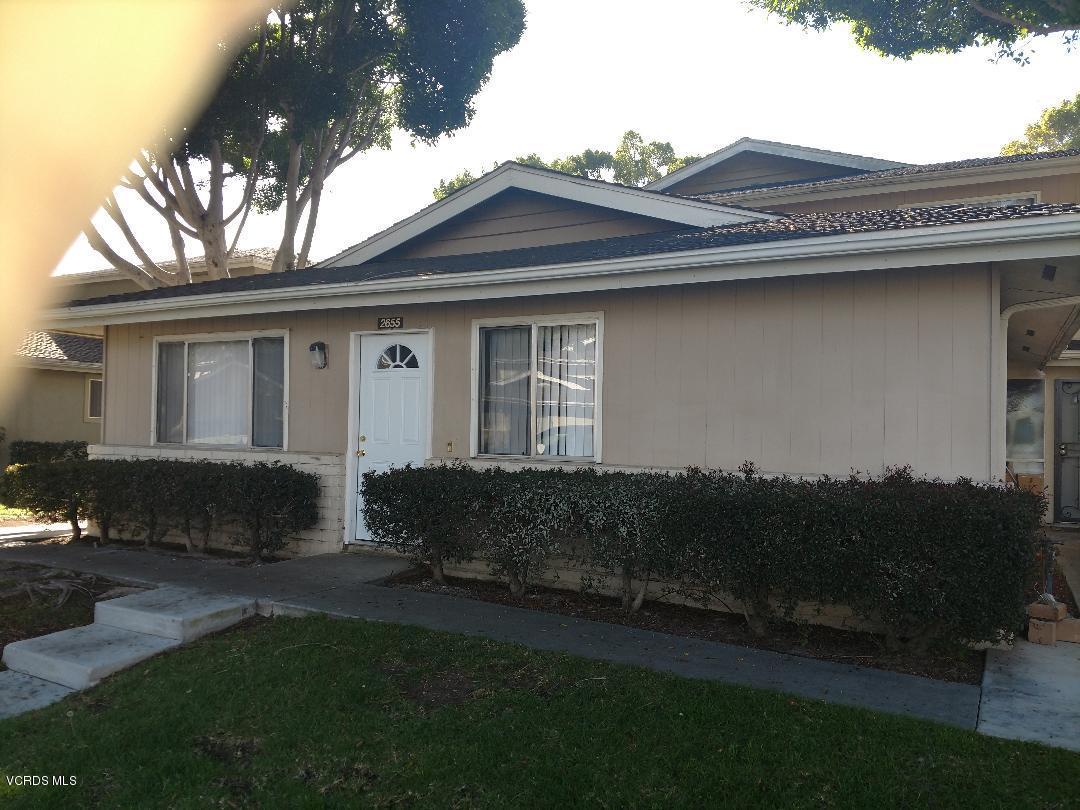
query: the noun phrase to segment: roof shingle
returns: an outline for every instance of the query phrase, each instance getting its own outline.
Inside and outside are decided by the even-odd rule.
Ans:
[[[78,363],[101,364],[103,359],[103,343],[102,338],[61,332],[37,331],[30,331],[25,334],[21,345],[15,354],[19,357],[34,360],[42,360],[61,363],[67,362]]]
[[[709,202],[716,202],[732,195],[750,194],[768,190],[781,190],[839,186],[857,181],[865,181],[930,174],[938,172],[1024,163],[1059,158],[1080,156],[1080,148],[1048,152],[970,159],[932,164],[915,165],[883,170],[858,173],[846,176],[825,178],[807,181],[803,180],[774,184],[765,184],[687,196]]]
[[[260,275],[143,291],[72,302],[72,307],[268,289],[301,288],[318,285],[365,282],[380,279],[439,276],[446,274],[595,261],[741,245],[848,234],[1080,214],[1080,204],[1042,204],[1005,207],[976,207],[957,205],[924,208],[796,214],[777,219],[702,229],[687,228],[657,233],[482,253],[367,262],[347,267],[314,268],[286,273]]]

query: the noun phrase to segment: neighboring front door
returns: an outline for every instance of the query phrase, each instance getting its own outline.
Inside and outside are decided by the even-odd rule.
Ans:
[[[361,336],[360,358],[353,358],[353,363],[359,363],[359,412],[356,453],[355,535],[358,542],[371,540],[363,519],[361,485],[362,475],[369,470],[380,471],[409,464],[420,466],[426,461],[429,450],[429,387],[430,335],[426,333],[389,333]]]
[[[1054,519],[1058,522],[1080,522],[1080,381],[1070,380],[1058,380],[1055,385],[1055,476]]]

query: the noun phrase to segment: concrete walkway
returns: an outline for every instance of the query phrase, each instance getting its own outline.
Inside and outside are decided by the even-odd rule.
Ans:
[[[53,539],[72,535],[72,528],[69,522],[61,522],[52,524],[36,523],[30,523],[13,526],[0,527],[0,547],[14,543],[35,540]],[[86,521],[81,521],[80,525],[84,530],[88,527]]]
[[[1053,646],[1044,646],[1019,639],[1011,650],[988,650],[977,731],[988,735],[1019,740],[1028,740],[1080,752],[1080,644],[1061,642]]]
[[[253,597],[264,615],[305,615],[315,613],[412,625],[515,643],[537,649],[566,652],[588,658],[640,666],[686,676],[779,691],[835,703],[900,714],[971,729],[976,727],[980,696],[978,687],[677,636],[449,596],[371,585],[409,565],[398,557],[360,553],[322,555],[262,566],[240,566],[213,559],[113,548],[95,549],[62,545],[25,546],[0,549],[0,559],[81,571],[135,584],[192,588],[208,592]]]

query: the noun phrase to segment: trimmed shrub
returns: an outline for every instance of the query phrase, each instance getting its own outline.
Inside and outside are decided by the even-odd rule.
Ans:
[[[234,477],[243,474],[235,472],[229,465],[203,460],[193,460],[171,465],[170,470],[172,494],[170,500],[172,511],[170,519],[184,535],[186,549],[190,554],[196,550],[206,551],[214,531],[228,508],[230,483]]]
[[[80,519],[85,513],[86,481],[81,462],[68,461],[45,464],[10,465],[4,472],[3,497],[8,506],[29,510],[39,521],[50,523],[65,521],[70,523],[74,541],[81,539]]]
[[[384,543],[428,566],[435,581],[445,585],[444,566],[446,562],[461,563],[472,559],[476,549],[475,522],[480,479],[466,464],[454,463],[433,467],[403,467],[380,473],[366,471],[362,478],[362,495],[364,520],[375,541]]]
[[[629,614],[638,611],[647,597],[651,580],[668,579],[679,576],[681,556],[669,529],[671,518],[668,511],[680,504],[675,491],[676,477],[656,472],[598,472],[587,469],[565,474],[564,488],[572,494],[573,528],[576,542],[575,557],[584,565],[620,582],[623,609]],[[582,584],[588,588],[593,582],[587,575]]]
[[[87,459],[87,441],[40,441],[16,440],[11,443],[10,450],[10,464],[33,464],[60,461],[71,461]]]
[[[238,462],[222,465],[228,468],[224,476],[224,509],[242,528],[236,535],[237,541],[244,545],[253,558],[262,559],[283,548],[289,536],[316,523],[318,519],[318,479],[314,474],[302,472],[288,465],[277,462],[248,465]]]
[[[653,472],[611,473],[442,467],[365,475],[365,502],[375,532],[430,563],[436,536],[455,538],[455,555],[482,557],[518,598],[554,555],[568,553],[601,576],[621,582],[624,608],[633,612],[648,596],[649,582],[661,580],[703,603],[731,598],[739,601],[752,633],[763,635],[776,615],[792,618],[796,608],[807,603],[848,606],[858,617],[884,626],[887,644],[920,648],[939,643],[998,641],[1023,626],[1025,582],[1034,560],[1045,503],[1040,495],[1000,485],[918,479],[908,470],[890,470],[883,477],[809,480],[762,476],[748,463],[737,474],[693,469],[671,476]]]
[[[318,477],[281,463],[245,465],[197,461],[149,459],[111,460],[71,461],[9,466],[0,482],[0,489],[14,506],[28,509],[43,519],[71,520],[76,541],[80,536],[77,519],[88,516],[98,524],[104,543],[119,526],[131,529],[148,545],[161,541],[169,531],[183,532],[189,549],[206,546],[211,533],[222,523],[236,528],[232,536],[256,558],[264,557],[284,547],[289,536],[318,522]]]
[[[174,481],[181,473],[172,469],[185,462],[156,459],[134,459],[126,462],[128,483],[127,494],[129,501],[127,512],[128,524],[137,535],[141,535],[146,548],[160,542],[174,525],[170,525],[170,517],[174,517],[175,507],[172,498]]]
[[[572,537],[572,502],[567,489],[568,476],[560,471],[522,469],[511,472],[498,468],[490,468],[479,473],[481,494],[476,517],[478,553],[487,563],[493,574],[506,579],[513,597],[521,599],[530,580],[539,575],[547,568],[549,559],[562,550]]]
[[[86,517],[97,525],[99,532],[99,538],[102,543],[110,543],[112,531],[121,530],[131,516],[133,469],[135,462],[126,460],[88,460],[83,463],[85,471],[85,490],[86,494],[84,508]]]

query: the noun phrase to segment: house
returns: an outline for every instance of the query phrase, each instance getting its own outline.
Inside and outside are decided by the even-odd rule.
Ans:
[[[103,391],[102,373],[103,329],[100,325],[67,326],[63,331],[32,330],[27,332],[14,358],[17,374],[13,379],[11,395],[4,399],[0,416],[0,428],[4,428],[5,438],[0,447],[0,469],[9,463],[11,443],[18,440],[99,442],[101,438]],[[138,291],[141,287],[119,271],[109,269],[54,276],[51,280],[53,301],[58,302]],[[230,267],[232,275],[243,276],[268,272],[274,256],[274,250],[256,249],[234,252]],[[206,281],[206,267],[200,257],[191,261],[193,280]]]
[[[0,450],[0,468],[9,464],[11,443],[19,440],[46,441],[74,440],[91,443],[100,441],[103,397],[102,366],[103,338],[98,336],[56,331],[34,331],[26,333],[14,359],[13,395],[6,397],[0,410],[0,424],[5,434]]]
[[[105,328],[104,436],[95,456],[284,460],[322,475],[321,521],[294,549],[304,554],[367,540],[357,482],[365,470],[443,459],[468,459],[477,464],[733,469],[749,459],[765,472],[819,477],[909,464],[920,475],[992,481],[1008,476],[1047,486],[1056,521],[1080,521],[1080,231],[1080,150],[915,165],[745,138],[641,190],[510,163],[309,270],[76,300],[49,313],[49,328]]]

